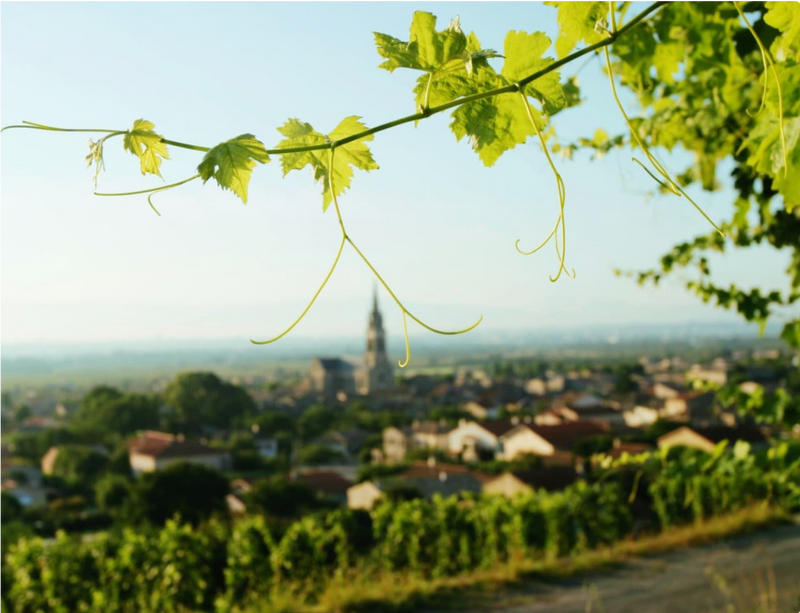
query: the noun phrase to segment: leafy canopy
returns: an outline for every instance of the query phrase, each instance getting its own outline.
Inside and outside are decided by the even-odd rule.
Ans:
[[[491,167],[504,152],[526,142],[527,138],[535,134],[525,103],[516,95],[503,95],[485,98],[459,106],[453,113],[453,121],[450,126],[459,141],[467,136],[484,165]],[[517,82],[551,64],[554,60],[542,56],[551,44],[550,38],[540,32],[531,33],[511,31],[507,35],[504,47],[505,62],[499,75],[489,65],[477,72],[473,80],[477,92],[486,91]],[[524,93],[538,99],[546,113],[552,114],[565,107],[567,102],[558,72],[554,70],[525,86]],[[538,109],[531,107],[530,112],[540,131],[545,127],[546,120]]]
[[[792,57],[796,62],[800,53],[800,5],[796,2],[766,2],[767,11],[764,16],[764,20],[768,25],[782,33],[781,35],[776,37],[771,48],[773,55],[780,62]]]
[[[386,34],[375,33],[375,42],[379,54],[387,60],[378,66],[392,73],[397,68],[410,68],[428,73],[419,78],[414,90],[418,110],[440,105],[472,92],[468,77],[476,70],[488,66],[487,59],[501,56],[493,49],[482,49],[475,33],[466,36],[462,31],[459,18],[455,17],[444,31],[436,32],[436,17],[430,13],[417,11],[412,18],[409,42],[405,42]]]
[[[596,24],[606,18],[608,11],[608,2],[583,2],[565,1],[563,2],[545,2],[545,4],[558,8],[557,20],[559,25],[559,35],[556,41],[555,49],[559,58],[563,58],[573,50],[577,44],[584,40],[589,45],[599,42],[603,35],[596,28]]]
[[[270,159],[264,145],[251,134],[243,134],[217,145],[211,149],[204,157],[198,167],[198,171],[204,183],[213,177],[221,188],[231,190],[247,205],[249,180],[257,162],[266,164]]]

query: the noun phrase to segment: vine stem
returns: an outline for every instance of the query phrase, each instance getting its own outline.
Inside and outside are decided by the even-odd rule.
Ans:
[[[200,174],[196,174],[188,178],[178,182],[164,186],[136,191],[116,193],[104,193],[94,192],[94,196],[111,197],[115,197],[137,195],[148,193],[153,193],[170,189],[185,184],[198,178],[200,178]]]
[[[397,119],[351,135],[337,141],[336,145],[344,145],[404,124],[418,121],[459,106],[482,99],[504,94],[517,92],[520,88],[581,57],[613,44],[617,39],[636,26],[648,16],[670,2],[663,0],[658,0],[642,11],[629,22],[621,27],[615,32],[610,32],[608,37],[592,45],[588,46],[554,62],[522,79],[516,83],[459,98],[443,104],[425,109],[420,112]],[[267,149],[266,154],[275,155],[332,149],[334,143],[324,143],[297,147]],[[179,142],[162,138],[162,142],[176,147],[205,152],[210,151],[209,147]],[[22,122],[31,125],[19,126],[10,126],[6,128],[23,127],[61,131],[73,131],[68,129],[47,127],[29,122]],[[115,130],[78,130],[85,131],[110,132]]]
[[[410,347],[408,334],[407,327],[407,319],[405,310],[403,313],[403,319],[404,333],[406,353],[406,357],[405,361],[398,361],[398,366],[401,368],[405,368],[410,362]]]
[[[432,332],[442,335],[459,335],[470,331],[478,326],[483,319],[482,314],[475,324],[464,329],[453,331],[446,331],[435,328],[427,324],[418,318],[406,308],[377,270],[358,247],[346,231],[338,203],[338,199],[333,184],[333,155],[336,147],[341,145],[341,141],[331,143],[333,144],[329,158],[330,168],[329,175],[329,184],[333,202],[338,221],[343,233],[344,240],[346,240],[361,258],[364,262],[387,291],[398,306],[407,316],[411,318],[420,325]]]
[[[778,95],[779,127],[784,165],[784,177],[786,177],[788,172],[788,158],[786,140],[783,122],[783,101],[782,88],[777,70],[770,52],[764,46],[760,38],[752,26],[736,0],[732,2],[755,40],[762,54],[762,60],[764,67],[764,89],[761,102],[759,109],[754,115],[758,115],[763,109],[766,102],[768,86],[768,73],[770,69],[775,80]]]
[[[115,193],[104,193],[94,192],[94,196],[109,197],[119,197],[144,194],[149,194],[147,200],[150,207],[159,217],[161,216],[160,212],[156,209],[151,199],[155,193],[171,189],[188,183],[200,177],[200,173],[175,183],[154,188],[129,192]]]
[[[614,80],[610,57],[607,46],[604,50],[604,52],[609,81],[614,99],[634,139],[658,173],[663,177],[664,181],[655,180],[661,185],[667,188],[672,193],[676,195],[685,197],[694,207],[714,228],[720,235],[724,237],[725,233],[683,189],[683,188],[674,181],[666,170],[654,156],[650,153],[649,149],[642,140],[629,118],[618,96]],[[640,161],[634,160],[641,166],[647,170]],[[648,172],[649,175],[655,179],[652,173]]]
[[[345,244],[345,237],[343,236],[341,241],[333,264],[323,281],[306,307],[300,315],[291,325],[278,335],[270,339],[263,341],[258,341],[250,339],[251,344],[262,345],[270,344],[280,339],[290,332],[306,315],[328,282],[337,266]]]
[[[615,8],[613,0],[609,0],[608,5],[609,3],[609,8],[611,23],[611,35],[615,34],[617,30],[616,18],[615,13]]]
[[[332,266],[323,281],[306,307],[294,322],[280,334],[270,339],[263,341],[249,340],[256,345],[263,345],[273,343],[288,334],[307,314],[331,277],[339,262],[345,243],[349,243],[366,264],[390,295],[401,310],[404,318],[404,329],[406,348],[406,359],[405,364],[400,364],[401,368],[408,365],[410,358],[410,351],[406,320],[406,316],[410,317],[425,328],[435,333],[443,335],[455,335],[469,332],[480,324],[483,319],[482,315],[477,322],[471,326],[462,330],[454,331],[445,331],[434,328],[425,323],[412,314],[401,302],[383,278],[356,245],[347,233],[340,210],[333,180],[334,168],[334,155],[336,148],[340,145],[340,141],[332,141],[329,155],[328,184],[342,236],[338,250]]]
[[[545,140],[535,120],[527,97],[521,88],[519,93],[532,126],[540,142],[541,146],[556,180],[558,192],[560,210],[555,227],[548,236],[545,241],[533,250],[526,252],[519,250],[519,238],[515,244],[516,250],[523,255],[531,255],[540,249],[549,241],[551,237],[556,236],[555,246],[560,263],[559,268],[555,277],[549,277],[552,283],[559,279],[562,272],[566,272],[567,276],[575,278],[574,269],[571,276],[565,267],[566,243],[565,218],[564,214],[565,200],[565,188],[563,180],[554,163],[547,148]],[[559,250],[557,236],[557,230],[561,225],[562,244]]]
[[[62,132],[77,132],[100,133],[109,133],[109,135],[114,135],[123,134],[127,132],[126,130],[99,129],[93,128],[89,129],[85,128],[62,128],[54,127],[23,120],[22,124],[18,124],[6,126],[0,129],[0,132],[10,129],[31,129]]]

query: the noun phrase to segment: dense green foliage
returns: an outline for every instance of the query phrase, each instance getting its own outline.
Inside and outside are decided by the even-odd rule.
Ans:
[[[0,520],[3,525],[20,519],[22,515],[22,506],[14,496],[3,490],[0,494]]]
[[[330,506],[319,499],[311,489],[302,482],[292,481],[280,476],[275,476],[268,479],[263,479],[257,482],[247,497],[248,502],[252,505],[254,510],[276,518],[286,519],[297,518],[305,514]]]
[[[681,186],[697,184],[706,190],[721,189],[716,172],[722,160],[733,160],[732,182],[737,194],[729,220],[720,225],[728,237],[712,232],[677,245],[659,261],[659,268],[637,274],[640,283],[655,282],[691,266],[698,274],[683,283],[705,302],[713,301],[720,307],[736,311],[747,320],[765,324],[771,315],[778,312],[785,321],[782,337],[791,347],[800,348],[800,318],[788,308],[800,299],[800,125],[800,46],[797,34],[800,21],[800,6],[794,2],[750,2],[741,4],[764,48],[745,26],[734,3],[673,3],[611,47],[617,59],[614,69],[642,107],[643,119],[635,121],[636,129],[654,146],[691,152],[694,163],[676,175]],[[723,253],[766,244],[788,255],[787,287],[767,290],[714,283],[708,254]],[[613,146],[621,146],[632,139],[623,135]]]
[[[88,484],[94,482],[107,468],[109,460],[107,454],[100,451],[89,445],[68,444],[58,447],[58,453],[53,468],[53,476],[58,477],[69,483],[82,484]]]
[[[51,545],[38,538],[23,538],[9,549],[6,564],[9,612],[20,613],[39,611],[135,611],[139,613],[182,610],[221,611],[269,597],[277,591],[299,589],[313,593],[357,563],[387,570],[446,576],[482,568],[518,556],[552,558],[613,543],[631,533],[635,525],[668,527],[731,511],[758,502],[769,502],[791,511],[800,510],[800,460],[797,452],[784,443],[755,454],[742,442],[730,450],[720,444],[712,455],[685,448],[604,462],[592,482],[579,481],[560,493],[534,492],[514,497],[480,496],[382,501],[371,513],[343,510],[305,516],[285,528],[260,516],[249,517],[228,526],[214,520],[196,527],[169,520],[162,528],[128,529],[84,542],[61,533]]]
[[[160,421],[159,402],[154,396],[150,395],[131,393],[124,394],[115,388],[104,386],[100,386],[92,389],[83,399],[79,409],[74,418],[79,425],[83,427],[105,433],[116,433],[124,436],[140,430],[158,428]]]
[[[158,471],[142,475],[132,490],[130,504],[134,515],[139,519],[145,519],[153,523],[162,524],[171,517],[177,514],[185,521],[195,524],[210,517],[214,512],[225,512],[227,508],[225,498],[229,491],[228,479],[219,471],[201,464],[180,462]]]
[[[170,430],[195,433],[200,431],[205,426],[216,428],[228,428],[244,417],[255,413],[255,403],[246,391],[237,386],[222,380],[213,373],[191,372],[176,376],[170,383],[164,393],[164,401],[171,411],[168,420],[172,426]]]

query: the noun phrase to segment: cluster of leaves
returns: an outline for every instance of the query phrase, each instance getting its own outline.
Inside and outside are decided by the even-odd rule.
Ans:
[[[789,509],[796,508],[800,501],[800,490],[798,480],[800,473],[800,463],[788,457],[789,446],[785,443],[772,448],[760,458],[750,452],[750,445],[740,440],[728,453],[725,440],[715,448],[710,457],[681,449],[673,450],[681,454],[680,460],[669,462],[649,484],[649,491],[654,509],[663,528],[678,524],[695,521],[730,512],[763,500],[774,499]],[[765,478],[765,468],[769,478]]]
[[[392,572],[419,572],[436,577],[456,575],[520,556],[549,558],[610,544],[630,534],[634,520],[645,518],[664,528],[730,511],[757,502],[771,502],[791,511],[800,509],[800,461],[797,448],[784,443],[755,454],[742,442],[729,449],[721,443],[711,455],[685,448],[606,460],[593,483],[580,481],[560,492],[536,491],[510,499],[499,495],[382,501],[372,512],[341,510],[307,516],[283,528],[260,516],[247,517],[230,526],[215,520],[197,527],[169,519],[160,529],[126,530],[83,542],[61,534],[48,546],[40,538],[23,538],[9,548],[4,585],[7,610],[13,613],[40,611],[229,611],[297,588],[313,594],[357,564],[360,569],[372,568]]]
[[[683,187],[696,183],[707,191],[721,188],[715,170],[724,159],[734,160],[733,184],[737,194],[731,219],[720,226],[729,239],[713,232],[679,244],[662,257],[659,268],[632,274],[640,283],[657,282],[679,270],[694,267],[700,278],[684,280],[686,288],[705,302],[738,312],[744,319],[764,325],[774,313],[784,313],[800,299],[800,148],[797,143],[800,132],[800,51],[797,33],[800,22],[800,7],[794,2],[751,3],[744,6],[744,12],[758,17],[749,31],[734,3],[675,3],[617,42],[610,50],[617,60],[613,68],[643,107],[645,118],[634,121],[635,128],[653,144],[669,150],[682,149],[693,154],[695,162],[676,176]],[[788,291],[741,288],[735,284],[723,286],[713,282],[708,253],[721,253],[764,244],[789,253]],[[800,318],[795,313],[786,319],[781,337],[791,346],[800,349]],[[586,141],[589,147],[599,151],[603,143]]]

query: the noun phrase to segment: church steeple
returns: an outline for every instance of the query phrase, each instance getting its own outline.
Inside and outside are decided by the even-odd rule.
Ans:
[[[386,352],[386,342],[381,313],[379,309],[376,285],[373,289],[372,309],[370,314],[367,335],[367,344],[364,359],[365,368],[364,391],[368,393],[381,389],[386,389],[392,386],[392,370]]]

